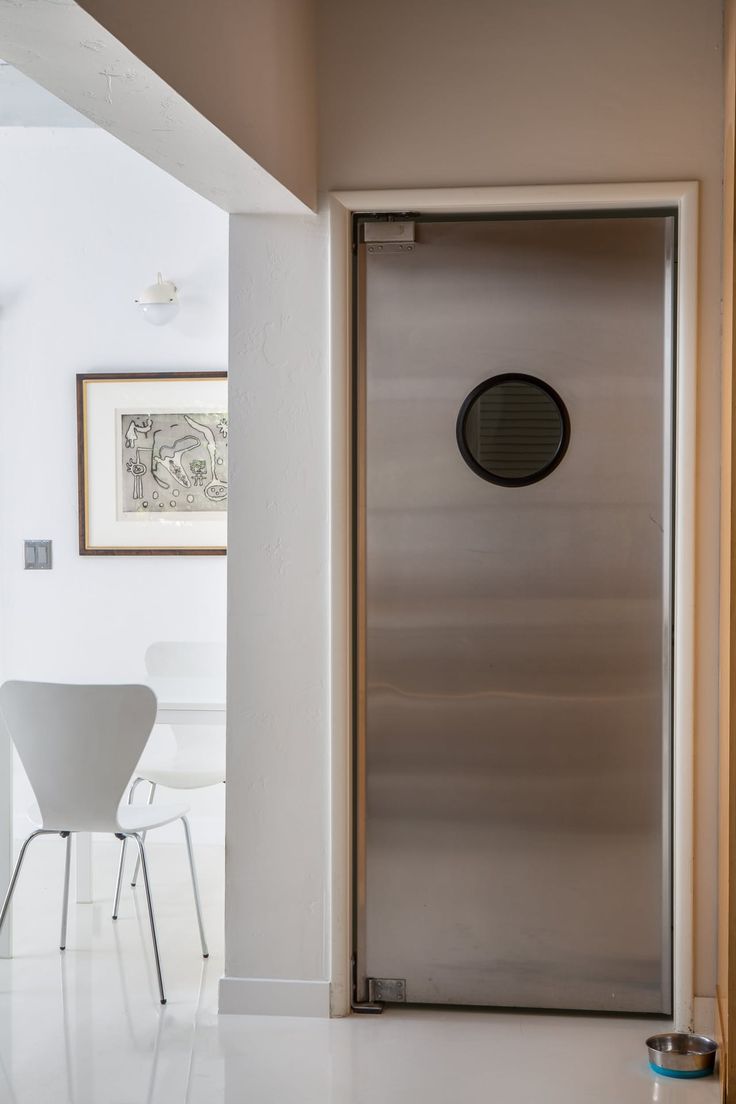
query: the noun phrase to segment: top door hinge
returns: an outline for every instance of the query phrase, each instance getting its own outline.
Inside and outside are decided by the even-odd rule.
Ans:
[[[409,252],[413,250],[415,245],[415,224],[413,220],[393,216],[386,219],[367,221],[362,224],[362,240],[366,245],[369,253],[392,252]]]

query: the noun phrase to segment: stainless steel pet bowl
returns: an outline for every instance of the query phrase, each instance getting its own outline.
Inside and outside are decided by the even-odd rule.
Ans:
[[[712,1039],[703,1035],[672,1032],[655,1035],[646,1040],[650,1065],[656,1073],[677,1078],[691,1078],[707,1076],[713,1072],[718,1044]]]

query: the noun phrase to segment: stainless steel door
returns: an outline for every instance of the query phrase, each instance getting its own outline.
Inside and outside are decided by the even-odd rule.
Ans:
[[[671,1003],[670,797],[672,402],[672,217],[659,216],[418,222],[415,250],[373,253],[360,246],[357,501],[358,744],[357,749],[357,996],[368,998],[368,979],[404,979],[407,1001],[668,1013]],[[456,422],[465,398],[485,379],[508,373],[534,376],[560,396],[569,417],[569,444],[559,465],[532,485],[496,485],[474,472],[457,448]]]

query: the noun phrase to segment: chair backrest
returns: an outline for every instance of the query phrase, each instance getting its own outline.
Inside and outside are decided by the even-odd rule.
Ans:
[[[117,827],[117,809],[125,789],[133,774],[155,721],[157,705],[154,691],[143,685],[78,685],[9,681],[0,688],[0,711],[27,774],[39,807],[44,828],[74,831],[115,831]]]
[[[225,644],[214,642],[175,642],[160,641],[149,646],[145,654],[145,665],[147,673],[154,677],[220,679],[224,679],[226,653]]]
[[[199,760],[204,767],[211,768],[222,767],[224,773],[226,742],[226,725],[213,723],[208,725],[172,724],[171,728],[178,753],[191,763]]]
[[[223,642],[160,641],[150,645],[145,654],[145,667],[162,695],[168,692],[167,680],[172,679],[172,695],[176,697],[182,683],[186,682],[189,688],[195,687],[195,694],[200,691],[204,698],[217,700],[225,695],[226,648]],[[201,758],[203,765],[225,764],[225,725],[207,725],[171,724],[171,728],[178,752],[189,760]]]

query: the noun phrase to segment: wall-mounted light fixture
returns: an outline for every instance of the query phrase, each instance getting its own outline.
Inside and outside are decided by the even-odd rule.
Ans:
[[[135,301],[147,321],[154,325],[160,326],[169,322],[178,314],[179,304],[176,285],[172,282],[164,279],[159,271],[157,275],[157,282],[147,287]]]

